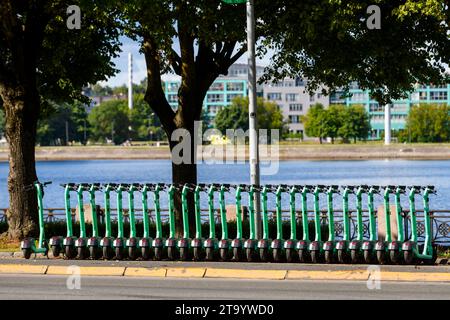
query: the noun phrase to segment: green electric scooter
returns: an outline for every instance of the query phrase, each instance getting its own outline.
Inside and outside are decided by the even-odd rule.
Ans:
[[[156,261],[162,261],[163,255],[165,240],[163,237],[162,228],[161,210],[160,203],[160,192],[165,189],[166,186],[163,184],[156,184],[153,189],[154,197],[155,222],[156,226],[156,232],[155,237],[151,243],[154,253],[154,257]],[[173,207],[173,203],[168,202],[172,209]]]
[[[43,254],[44,256],[48,256],[49,247],[46,239],[45,238],[44,217],[43,200],[44,192],[44,188],[52,182],[47,182],[41,183],[37,181],[31,185],[24,188],[24,192],[30,192],[36,189],[38,205],[39,223],[39,236],[38,245],[36,248],[36,242],[34,238],[28,238],[24,239],[21,243],[21,248],[23,255],[25,259],[30,259],[32,253],[37,254]],[[61,243],[61,241],[58,242]]]
[[[282,205],[281,201],[283,192],[287,191],[287,185],[279,185],[275,193],[276,197],[276,231],[277,229],[276,238],[271,242],[271,247],[273,259],[274,262],[281,262],[283,257],[284,243],[283,233],[282,226],[283,228],[282,221]],[[295,222],[295,216],[294,219]]]
[[[236,237],[231,243],[231,249],[232,247],[234,261],[238,262],[242,260],[243,253],[242,253],[244,241],[243,239],[242,216],[242,208],[241,204],[242,196],[242,190],[243,192],[242,186],[238,185],[239,186],[235,186],[236,192],[235,198],[236,202]]]
[[[289,199],[290,205],[290,238],[284,242],[284,246],[286,262],[291,263],[295,261],[297,257],[296,247],[297,241],[297,225],[296,208],[295,199],[296,195],[302,188],[302,186],[292,186],[289,191],[290,201]]]
[[[219,253],[221,261],[228,261],[230,258],[230,254],[231,242],[228,236],[228,227],[226,215],[225,193],[230,190],[231,186],[229,185],[221,185],[219,192],[220,214],[221,219],[222,235],[221,239],[218,244]]]
[[[305,263],[310,261],[309,246],[311,242],[309,232],[309,220],[308,218],[307,195],[317,191],[313,186],[305,186],[303,187],[299,186],[298,189],[301,189],[302,207],[302,240],[299,240],[296,245],[296,249],[298,254],[298,258],[300,263]],[[315,201],[314,205],[314,209],[315,217],[320,216],[319,203],[318,195],[314,197]],[[320,227],[320,221],[319,223],[319,229]]]
[[[139,185],[133,184],[129,184],[131,185],[126,185],[126,189],[124,189],[128,192],[129,212],[129,218],[130,232],[129,237],[126,241],[125,245],[127,249],[128,253],[128,258],[131,260],[135,260],[139,257],[141,252],[140,241],[141,239],[137,237],[136,222],[135,212],[134,199],[134,193],[139,189]]]
[[[71,183],[67,184],[60,185],[65,189],[64,195],[65,193],[65,206],[66,220],[67,232],[66,236],[63,240],[64,255],[68,259],[74,259],[77,254],[75,247],[75,242],[77,238],[73,233],[73,228],[72,213],[70,201],[70,192],[76,192],[78,188],[77,184]]]
[[[374,206],[374,194],[380,194],[380,186],[372,186],[367,189],[368,199],[369,225],[369,240],[363,241],[361,248],[363,252],[364,262],[370,264],[375,260],[376,251],[374,251],[377,240],[376,212]]]
[[[189,260],[190,256],[190,248],[191,242],[189,228],[189,212],[188,201],[187,196],[188,198],[188,192],[194,192],[197,187],[193,185],[185,184],[182,188],[182,207],[183,229],[183,238],[179,239],[177,245],[179,252],[179,256],[181,261],[185,261]]]
[[[123,193],[126,189],[126,185],[118,184],[111,184],[111,186],[117,195],[117,216],[118,232],[116,237],[113,242],[113,246],[115,254],[115,259],[120,260],[125,259],[127,255],[126,244],[126,239],[124,235],[123,199]]]
[[[311,241],[308,247],[310,257],[312,263],[319,263],[322,257],[323,245],[321,230],[321,223],[320,198],[320,194],[324,192],[326,187],[324,186],[316,186],[314,190],[314,219],[315,233],[315,237],[314,241]]]
[[[351,215],[349,209],[349,195],[354,193],[355,187],[351,186],[344,186],[343,197],[343,232],[344,230],[343,240],[337,241],[336,245],[337,259],[339,263],[348,263],[349,261],[350,251],[349,247],[351,239],[351,232],[350,227]]]
[[[384,264],[387,262],[387,258],[389,243],[393,242],[392,241],[390,215],[391,217],[390,206],[390,195],[395,187],[391,186],[387,186],[384,190],[384,211],[385,227],[386,235],[384,241],[379,238],[376,244],[375,248],[377,260],[379,264]]]
[[[104,208],[105,230],[105,235],[100,241],[100,246],[102,249],[102,253],[103,259],[110,260],[114,257],[114,252],[113,245],[114,239],[112,236],[111,213],[111,205],[110,194],[113,189],[109,183],[104,186],[104,202],[105,210]]]
[[[356,203],[357,225],[356,227],[357,231],[357,235],[356,239],[352,240],[349,245],[351,263],[355,264],[360,262],[363,258],[363,253],[362,246],[364,239],[364,227],[363,220],[362,201],[362,197],[363,193],[367,191],[368,187],[366,186],[358,186],[356,193]]]
[[[177,246],[177,240],[175,236],[176,231],[175,227],[175,223],[174,200],[174,196],[177,188],[175,185],[171,185],[168,190],[169,204],[169,238],[165,242],[165,247],[167,250],[167,255],[168,259],[172,261],[177,260],[179,256],[179,252]]]
[[[435,264],[437,257],[437,247],[433,244],[432,229],[432,223],[431,214],[429,208],[429,194],[437,194],[434,186],[422,187],[415,186],[410,189],[409,197],[410,207],[409,215],[411,226],[411,239],[402,245],[402,248],[405,264],[411,264],[416,261],[421,261],[429,265]],[[425,236],[424,244],[421,247],[418,243],[417,220],[415,205],[415,196],[420,193],[423,191],[424,216]]]
[[[333,194],[339,194],[339,186],[329,186],[327,190],[327,204],[328,208],[327,212],[328,218],[328,227],[329,235],[328,240],[324,243],[323,248],[325,262],[328,264],[333,263],[335,259],[335,250],[336,246],[335,235],[334,210],[333,205]]]
[[[249,239],[245,240],[244,246],[246,257],[248,262],[254,262],[257,258],[258,255],[256,253],[258,240],[256,239],[255,220],[255,205],[254,207],[255,195],[254,197],[256,191],[259,190],[259,187],[253,185],[245,187],[245,191],[249,192],[248,193],[249,199],[249,224],[250,230]]]
[[[195,227],[196,225],[195,238],[191,242],[191,246],[193,254],[194,261],[202,261],[205,257],[205,252],[203,249],[204,238],[203,237],[201,217],[201,202],[200,204],[201,196],[201,191],[207,191],[206,185],[202,184],[197,184],[199,185],[193,186],[194,192],[195,214]]]
[[[98,191],[102,190],[101,184],[97,183],[92,184],[84,186],[89,193],[92,218],[92,233],[91,237],[87,241],[87,246],[89,250],[90,257],[95,260],[101,258],[102,252],[100,245],[101,239],[99,235],[98,228],[98,223],[97,210],[95,194]]]
[[[401,195],[406,193],[406,186],[397,186],[395,189],[395,201],[396,209],[397,231],[397,241],[391,241],[388,245],[389,259],[391,263],[396,264],[401,263],[402,257],[401,249],[403,244],[405,240],[405,235],[404,228],[405,224],[404,221],[403,210],[401,206]]]
[[[205,259],[208,261],[214,261],[218,247],[218,240],[216,236],[216,232],[215,227],[216,227],[215,220],[214,198],[214,194],[217,190],[217,186],[213,184],[208,187],[208,201],[209,223],[209,238],[204,241],[203,246],[205,249]]]
[[[151,259],[153,252],[152,247],[152,243],[153,239],[150,236],[150,225],[148,205],[148,191],[154,191],[155,185],[149,184],[141,184],[136,187],[140,192],[142,196],[143,225],[143,237],[139,239],[138,247],[141,249],[141,255],[142,259],[146,261]]]
[[[259,251],[259,255],[260,261],[264,262],[268,262],[270,259],[269,251],[271,240],[269,237],[268,214],[268,193],[273,191],[273,186],[267,185],[262,188],[261,194],[262,210],[262,218],[263,232],[262,239],[259,240],[257,246]]]

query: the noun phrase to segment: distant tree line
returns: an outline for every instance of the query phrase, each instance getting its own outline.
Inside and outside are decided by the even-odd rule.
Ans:
[[[365,140],[368,138],[371,129],[370,120],[370,116],[363,106],[357,105],[352,106],[332,105],[326,108],[321,104],[316,104],[311,106],[306,115],[302,117],[302,121],[305,127],[306,136],[319,138],[321,144],[324,139],[330,138],[333,144],[337,138],[341,138],[343,142],[348,143],[352,141]]]

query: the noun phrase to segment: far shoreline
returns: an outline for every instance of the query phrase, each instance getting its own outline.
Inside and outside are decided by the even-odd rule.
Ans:
[[[388,146],[370,143],[365,144],[361,143],[356,145],[330,144],[323,145],[315,144],[283,144],[279,146],[279,157],[274,157],[266,156],[262,153],[261,160],[265,161],[277,159],[281,161],[351,161],[390,160],[450,160],[450,144],[395,144]],[[37,147],[36,152],[36,161],[42,162],[59,161],[125,160],[170,160],[170,152],[167,146],[156,147],[152,146],[71,146],[67,147]],[[0,162],[8,162],[8,149],[4,147],[0,149]],[[205,160],[216,159],[221,160],[221,157],[205,157]],[[266,146],[262,146],[262,150]]]

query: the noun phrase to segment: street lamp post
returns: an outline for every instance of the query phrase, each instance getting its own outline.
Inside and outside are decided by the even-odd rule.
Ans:
[[[255,25],[256,27],[255,17],[254,0],[221,0],[224,2],[230,4],[241,4],[246,3],[247,15],[247,34],[248,56],[248,75],[249,97],[249,148],[250,172],[251,184],[258,186],[260,185],[259,150],[258,143],[257,110],[256,65],[256,51],[255,46],[256,38]],[[256,235],[259,240],[262,236],[262,231],[260,209],[260,196],[259,192],[255,192],[255,225]]]

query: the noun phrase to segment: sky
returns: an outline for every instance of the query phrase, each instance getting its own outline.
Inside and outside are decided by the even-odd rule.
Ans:
[[[113,61],[119,71],[117,74],[106,81],[101,83],[103,85],[107,85],[111,87],[121,86],[128,83],[128,54],[130,51],[133,55],[134,64],[133,68],[134,76],[133,74],[134,83],[140,83],[146,76],[146,64],[144,55],[139,52],[140,44],[126,37],[120,39],[122,43],[120,56],[114,59]],[[257,64],[261,66],[269,65],[270,57],[268,54],[265,58],[257,60]],[[177,75],[164,75],[162,79],[167,80],[177,79]],[[236,63],[247,63],[247,54],[244,54]]]

